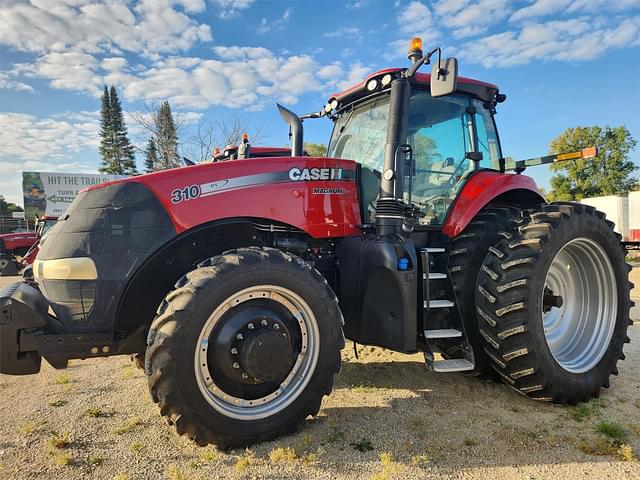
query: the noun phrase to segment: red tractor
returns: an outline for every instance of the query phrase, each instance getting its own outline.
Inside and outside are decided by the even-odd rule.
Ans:
[[[33,266],[33,280],[11,285],[0,293],[0,372],[19,375],[39,372],[42,356],[56,368],[65,368],[69,359],[134,354],[143,361],[152,398],[177,429],[201,445],[213,443],[223,448],[251,444],[296,430],[307,416],[316,414],[340,367],[344,338],[405,353],[424,352],[427,367],[437,372],[471,371],[500,378],[530,399],[568,404],[589,400],[607,386],[628,339],[630,284],[621,240],[603,214],[588,206],[571,203],[547,203],[531,178],[520,174],[526,166],[595,154],[592,150],[511,163],[504,160],[494,119],[497,105],[506,98],[493,84],[457,77],[456,59],[440,59],[439,48],[424,55],[417,41],[410,50],[411,67],[379,71],[347,91],[332,96],[322,111],[300,117],[279,106],[292,131],[291,156],[208,163],[119,180],[85,189],[51,231]],[[334,124],[326,158],[304,157],[302,120],[326,116]],[[417,73],[438,53],[430,75]]]
[[[18,257],[23,258],[32,246],[37,243],[37,237],[36,233],[27,230],[19,229],[10,233],[0,234],[0,275],[16,275],[18,266]]]

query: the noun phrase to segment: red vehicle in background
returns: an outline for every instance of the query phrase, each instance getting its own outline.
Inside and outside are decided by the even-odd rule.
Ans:
[[[18,263],[22,269],[23,268],[32,264],[36,257],[39,250],[40,243],[46,235],[46,234],[57,221],[59,217],[51,216],[43,216],[38,222],[36,226],[36,242],[32,244],[26,253],[22,257]]]

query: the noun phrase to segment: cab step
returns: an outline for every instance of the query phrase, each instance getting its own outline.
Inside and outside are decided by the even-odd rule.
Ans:
[[[429,301],[424,301],[424,308],[450,308],[456,305],[455,304],[454,302],[449,300],[431,300]]]
[[[433,329],[429,330],[424,330],[424,334],[425,338],[429,339],[444,338],[451,338],[462,337],[462,331],[455,329]]]
[[[455,359],[445,359],[433,361],[430,365],[428,361],[427,363],[428,368],[438,373],[448,373],[468,371],[472,371],[474,368],[474,364],[470,361],[466,359],[460,358]]]
[[[436,280],[445,279],[447,278],[447,274],[443,273],[429,272],[427,278],[427,274],[423,274],[423,280]]]

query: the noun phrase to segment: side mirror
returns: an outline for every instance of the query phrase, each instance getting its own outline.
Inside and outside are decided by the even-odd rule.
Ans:
[[[455,92],[457,87],[458,66],[456,58],[448,58],[433,63],[430,83],[431,97],[439,97],[449,95]]]

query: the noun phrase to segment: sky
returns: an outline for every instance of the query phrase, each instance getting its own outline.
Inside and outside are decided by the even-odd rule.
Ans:
[[[288,142],[288,129],[276,112],[277,101],[300,113],[320,110],[331,93],[349,87],[380,68],[407,66],[406,47],[412,35],[423,36],[426,48],[441,47],[445,56],[458,57],[460,74],[497,84],[508,100],[498,107],[497,121],[505,157],[526,158],[547,154],[550,141],[567,127],[597,125],[625,126],[640,140],[640,3],[636,0],[535,0],[343,1],[181,0],[104,1],[94,0],[0,0],[0,194],[21,205],[21,171],[97,172],[99,164],[99,98],[104,85],[117,85],[133,142],[142,147],[145,142],[144,131],[131,117],[167,99],[185,124],[183,140],[191,136],[199,124],[240,119],[260,132],[260,144],[281,146]],[[330,120],[305,121],[305,141],[327,143],[331,130]],[[527,170],[542,187],[548,187],[549,173],[544,166]],[[637,147],[631,158],[640,166],[640,151]],[[143,168],[143,154],[138,154],[138,167]]]

